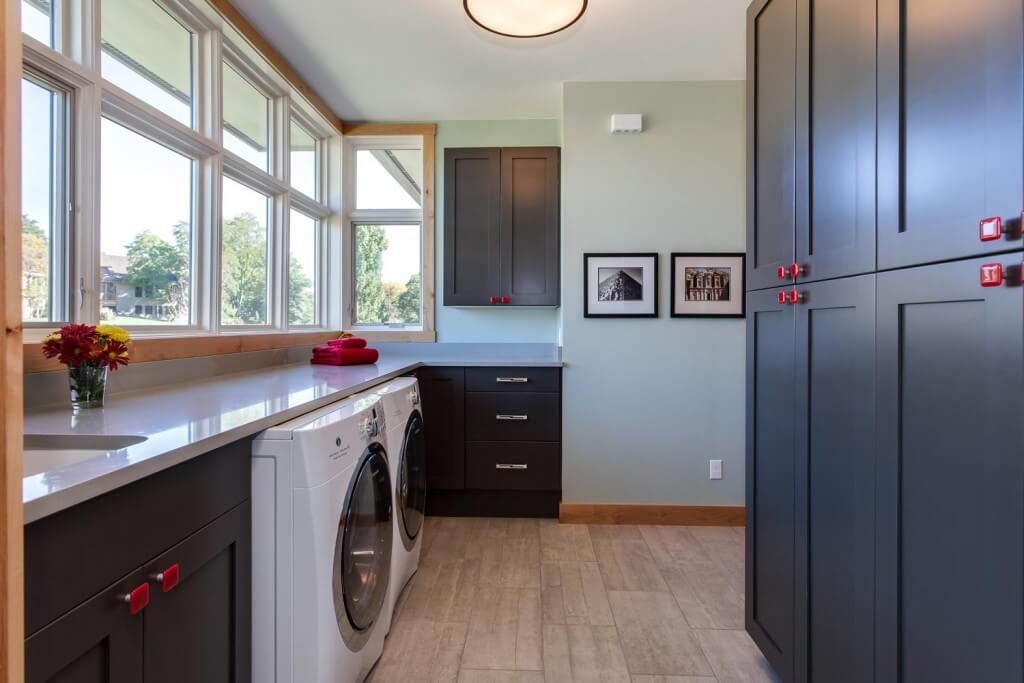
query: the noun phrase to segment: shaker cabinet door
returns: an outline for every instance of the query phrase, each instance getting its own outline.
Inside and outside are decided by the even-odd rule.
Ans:
[[[1024,5],[1018,0],[879,0],[879,148],[878,181],[879,201],[878,266],[886,269],[973,256],[1020,247],[1020,219],[1024,203],[1024,61]],[[997,239],[980,241],[979,222],[989,217],[999,217],[1008,233]]]
[[[796,488],[793,483],[797,474],[794,427],[796,403],[795,386],[794,306],[778,304],[778,289],[750,292],[747,297],[747,441],[746,477],[748,521],[746,529],[746,628],[783,681],[792,681],[794,662],[796,539]]]
[[[800,0],[797,46],[797,181],[796,260],[805,270],[801,280],[820,280],[872,272],[875,268],[876,231],[875,186],[876,158],[876,0]]]
[[[559,189],[560,185],[559,148],[504,148],[501,153],[501,210],[500,229],[501,295],[508,298],[508,305],[558,306],[559,300]]]
[[[777,285],[776,268],[789,265],[794,261],[794,238],[796,222],[796,33],[797,0],[756,0],[748,10],[747,45],[747,71],[748,115],[747,288],[758,289]]]
[[[864,275],[801,286],[805,300],[794,307],[796,324],[796,440],[797,538],[795,578],[797,597],[795,680],[834,683],[859,683],[872,680],[874,639],[875,335],[875,274]]]
[[[444,306],[483,306],[496,304],[500,295],[499,268],[499,227],[501,196],[501,150],[497,148],[450,149],[445,151],[444,198]]]
[[[979,268],[986,262],[1000,262],[1013,279],[1019,278],[1020,255],[939,264],[878,274],[877,286],[878,416],[876,639],[877,683],[915,682],[1020,681],[1024,676],[1021,643],[1024,639],[1024,428],[1020,415],[1020,399],[1024,392],[1024,292],[1020,286],[980,287]]]
[[[133,615],[123,597],[147,581],[144,572],[135,572],[35,633],[25,640],[25,683],[143,683],[143,622],[145,609]]]
[[[466,449],[465,426],[465,370],[461,368],[432,367],[419,369],[418,375],[424,418],[424,427],[427,453],[426,468],[428,489],[441,490],[460,490],[465,488],[465,457]]]
[[[153,581],[151,606],[145,612],[144,670],[146,683],[175,683],[183,681],[200,681],[212,683],[247,683],[251,678],[251,616],[249,596],[251,592],[251,505],[247,502],[235,508],[148,564],[145,575],[154,577],[173,570],[175,577]]]

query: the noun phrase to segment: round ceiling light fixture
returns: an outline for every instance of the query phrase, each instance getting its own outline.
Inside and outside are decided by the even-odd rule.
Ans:
[[[465,11],[472,21],[486,30],[503,36],[519,38],[532,38],[550,35],[566,29],[578,21],[586,11],[588,0],[463,0]]]

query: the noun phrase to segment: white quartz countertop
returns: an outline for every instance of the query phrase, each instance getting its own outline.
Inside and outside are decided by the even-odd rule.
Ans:
[[[26,434],[65,435],[134,435],[147,437],[144,442],[57,469],[23,478],[24,517],[27,524],[203,454],[412,371],[421,366],[559,367],[563,364],[557,354],[506,353],[499,350],[459,354],[429,346],[399,350],[397,345],[381,345],[381,359],[374,365],[339,367],[300,363],[213,377],[199,381],[109,395],[103,409],[73,413],[68,405],[26,409],[24,428]]]

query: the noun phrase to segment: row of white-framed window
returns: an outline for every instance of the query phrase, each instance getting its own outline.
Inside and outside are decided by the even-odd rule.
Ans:
[[[30,338],[65,322],[111,322],[131,327],[138,334],[179,334],[230,331],[335,328],[340,324],[340,304],[330,293],[341,289],[330,277],[338,268],[340,190],[332,191],[331,170],[340,168],[341,138],[329,123],[203,0],[23,0],[24,74],[22,84],[23,316]]]

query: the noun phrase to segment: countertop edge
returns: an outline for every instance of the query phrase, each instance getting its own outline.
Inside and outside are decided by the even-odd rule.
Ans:
[[[371,380],[349,387],[215,435],[96,477],[66,489],[23,502],[24,526],[160,472],[226,445],[256,434],[269,428],[349,397],[424,366],[424,362],[411,361],[408,365],[404,365]]]

